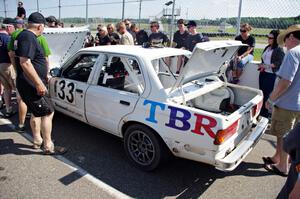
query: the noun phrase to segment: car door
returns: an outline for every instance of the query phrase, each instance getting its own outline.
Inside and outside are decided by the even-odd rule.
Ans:
[[[124,56],[113,55],[107,54],[102,54],[102,60],[100,69],[96,72],[93,84],[88,89],[86,95],[86,116],[89,123],[94,126],[107,131],[113,134],[119,134],[119,124],[122,118],[133,111],[138,100],[144,89],[144,80],[138,63],[136,59]]]
[[[99,55],[94,53],[81,52],[71,59],[67,64],[63,66],[61,76],[58,78],[54,78],[50,84],[54,88],[50,88],[51,96],[56,109],[61,112],[84,122],[86,122],[85,111],[85,94],[92,78],[93,74],[94,66],[96,62]]]

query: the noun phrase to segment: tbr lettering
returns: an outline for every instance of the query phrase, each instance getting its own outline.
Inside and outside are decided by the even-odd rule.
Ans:
[[[165,126],[179,130],[184,131],[190,130],[191,126],[190,122],[188,121],[191,119],[192,115],[190,112],[184,109],[176,107],[171,106],[167,106],[167,107],[170,111],[169,122],[164,124],[166,125]],[[198,114],[195,113],[194,115],[196,118],[195,126],[193,130],[191,130],[191,132],[199,135],[204,135],[205,131],[211,138],[215,138],[215,134],[212,129],[213,128],[217,125],[217,121],[213,118],[204,115]],[[149,100],[145,100],[143,104],[145,106],[150,106],[149,118],[148,116],[145,120],[157,124],[158,122],[156,116],[156,110],[160,109],[162,111],[166,111],[166,106],[165,104]]]

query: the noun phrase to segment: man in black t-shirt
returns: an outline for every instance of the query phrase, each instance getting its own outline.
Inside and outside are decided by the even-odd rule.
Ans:
[[[150,28],[152,33],[149,36],[149,42],[152,46],[161,47],[166,46],[169,41],[168,37],[163,33],[159,31],[159,23],[155,21],[150,23]]]
[[[15,18],[24,19],[26,18],[26,12],[23,6],[23,2],[19,1],[18,4],[17,13],[17,17]]]
[[[178,29],[174,34],[174,38],[173,36],[174,40],[173,38],[174,46],[176,48],[182,48],[187,49],[186,45],[186,41],[189,34],[190,33],[186,30],[184,21],[183,19],[179,19],[177,22]]]
[[[45,26],[45,19],[43,15],[37,12],[33,12],[28,19],[28,29],[21,32],[17,37],[15,41],[17,47],[15,51],[15,58],[17,73],[16,85],[19,93],[22,99],[32,113],[31,122],[30,120],[33,136],[33,146],[35,149],[39,148],[43,145],[44,154],[52,154],[65,152],[65,149],[61,147],[54,147],[51,137],[52,125],[52,120],[54,113],[54,108],[49,98],[46,96],[47,90],[46,86],[47,82],[47,65],[43,49],[39,44],[37,40],[37,36],[41,35]],[[41,130],[43,135],[43,138],[41,135]]]

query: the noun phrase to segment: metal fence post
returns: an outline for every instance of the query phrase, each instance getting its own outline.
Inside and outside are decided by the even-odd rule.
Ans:
[[[242,0],[240,0],[239,3],[238,17],[237,20],[236,35],[240,34],[239,33],[239,30],[241,22],[241,14],[242,4]]]
[[[174,20],[174,16],[175,4],[175,0],[173,0],[172,11],[171,22],[170,37],[170,46],[171,48],[173,37],[173,32]]]

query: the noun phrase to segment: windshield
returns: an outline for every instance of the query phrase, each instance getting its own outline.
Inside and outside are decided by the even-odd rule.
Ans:
[[[176,80],[178,77],[180,72],[183,68],[188,59],[186,56],[182,55],[177,55],[179,56],[160,57],[162,58],[155,59],[151,61],[154,69],[162,85],[165,89],[170,88],[175,84]]]

